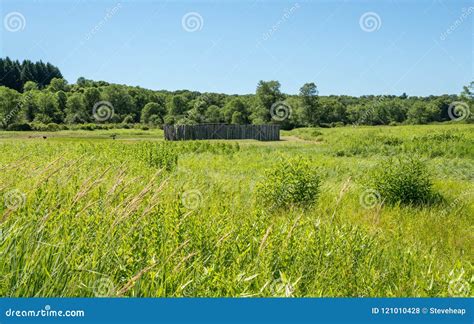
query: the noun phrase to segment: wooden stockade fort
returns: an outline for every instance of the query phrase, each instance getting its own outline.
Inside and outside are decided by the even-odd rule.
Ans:
[[[164,125],[164,135],[166,140],[174,141],[181,140],[194,140],[217,139],[253,139],[261,141],[276,141],[280,140],[280,126],[275,124],[257,125],[246,125],[224,124],[201,124],[197,125]]]

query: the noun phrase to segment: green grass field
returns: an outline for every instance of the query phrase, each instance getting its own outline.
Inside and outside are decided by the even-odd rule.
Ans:
[[[294,296],[470,296],[473,281],[474,149],[474,125],[451,124],[446,125],[382,127],[353,127],[283,131],[280,142],[234,141],[164,142],[161,130],[64,131],[52,133],[0,132],[0,296],[178,296]],[[443,198],[434,203],[420,205],[388,204],[373,197],[363,181],[377,164],[391,156],[410,156],[426,163],[435,191]],[[270,209],[259,201],[256,191],[265,179],[265,170],[279,167],[282,160],[307,159],[318,171],[321,186],[318,199],[310,207],[292,206],[281,209]]]

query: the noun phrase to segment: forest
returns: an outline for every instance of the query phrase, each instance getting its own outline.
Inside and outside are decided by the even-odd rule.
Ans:
[[[187,124],[210,123],[254,124],[275,123],[288,130],[299,127],[333,127],[347,125],[379,125],[424,124],[454,120],[474,121],[469,113],[474,99],[474,81],[460,89],[460,93],[426,97],[402,95],[369,95],[357,97],[342,95],[319,96],[317,85],[313,82],[304,83],[297,94],[286,94],[282,92],[280,83],[274,80],[258,82],[255,93],[243,95],[214,93],[203,93],[187,90],[170,91],[164,90],[152,90],[139,87],[89,80],[81,77],[73,84],[69,84],[63,77],[58,67],[49,63],[13,60],[8,57],[0,59],[0,128],[6,130],[24,130],[97,129],[141,127],[145,129],[159,127],[165,124]]]

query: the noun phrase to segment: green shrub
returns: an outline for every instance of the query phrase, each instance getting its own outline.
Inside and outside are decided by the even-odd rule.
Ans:
[[[313,129],[310,134],[313,137],[317,137],[323,135],[323,133],[317,129]]]
[[[158,168],[162,168],[168,171],[172,171],[176,168],[178,161],[178,154],[173,145],[171,145],[168,143],[160,143],[144,142],[146,143],[137,144],[136,147],[137,152],[135,154],[140,160],[145,161],[148,166]]]
[[[84,130],[95,130],[97,129],[97,125],[92,123],[87,123],[89,124],[83,124],[79,125],[79,129]]]
[[[230,155],[239,151],[240,147],[238,143],[231,144],[231,143],[217,143],[206,141],[181,141],[179,142],[168,142],[167,145],[173,148],[173,150],[179,153],[205,153]]]
[[[464,141],[465,139],[463,135],[461,134],[452,134],[447,132],[443,132],[441,133],[435,133],[413,137],[413,141],[417,142],[417,146],[420,143],[425,143],[430,141],[441,142],[449,142]]]
[[[371,136],[373,137],[367,139],[367,145],[375,145],[373,144],[380,146],[380,144],[392,146],[395,146],[403,144],[403,140],[399,138],[393,136],[383,135],[378,135],[374,136]]]
[[[415,158],[402,157],[400,158],[391,158],[383,161],[372,170],[368,181],[368,185],[379,193],[382,200],[389,204],[398,204],[396,203],[415,205],[430,203],[439,197],[432,191],[432,184],[429,173],[425,164],[421,161]]]
[[[46,124],[39,122],[34,122],[30,123],[30,125],[33,131],[46,131],[48,130],[48,126]]]
[[[7,130],[10,131],[30,131],[32,130],[31,126],[27,123],[16,123],[8,125]]]
[[[301,158],[295,158],[290,160],[284,160],[273,168],[265,171],[265,179],[257,185],[257,197],[265,206],[271,209],[294,206],[305,207],[311,207],[316,201],[319,193],[320,179],[317,170],[313,167],[309,161]]]
[[[55,123],[48,123],[46,126],[47,131],[51,131],[52,132],[61,130],[61,126]]]
[[[332,122],[331,125],[331,127],[343,127],[345,124],[342,122]]]

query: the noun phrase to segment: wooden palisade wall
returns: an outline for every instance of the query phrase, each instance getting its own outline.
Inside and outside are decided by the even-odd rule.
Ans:
[[[253,139],[263,141],[278,141],[280,138],[280,126],[272,124],[260,125],[210,124],[202,124],[198,125],[164,125],[164,133],[165,139],[173,141],[178,140],[193,140],[216,139]]]

